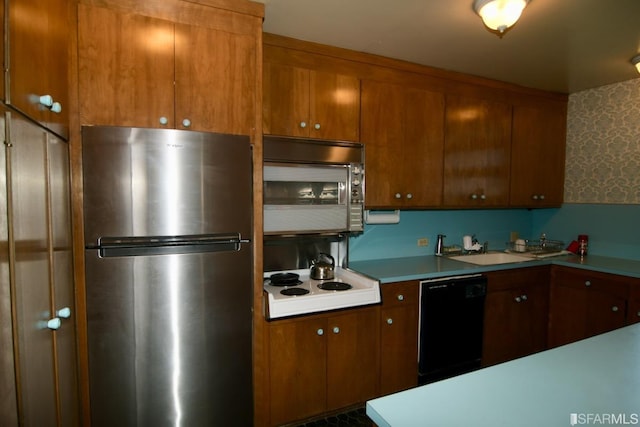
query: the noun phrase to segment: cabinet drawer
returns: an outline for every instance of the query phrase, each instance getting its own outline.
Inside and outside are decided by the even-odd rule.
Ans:
[[[552,282],[554,286],[560,285],[575,288],[583,289],[585,288],[603,292],[623,298],[627,300],[629,293],[629,285],[635,280],[628,277],[605,273],[552,266]]]
[[[534,284],[549,284],[549,266],[540,266],[538,267],[529,267],[507,270],[495,271],[485,273],[488,279],[487,292],[496,292],[510,289],[519,288],[523,286]]]
[[[404,282],[399,282],[381,285],[382,304],[386,308],[396,306],[413,306],[417,307],[419,295],[419,281],[408,281]]]

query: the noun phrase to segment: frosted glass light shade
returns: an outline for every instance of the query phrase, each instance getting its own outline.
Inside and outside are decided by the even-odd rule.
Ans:
[[[475,0],[474,5],[474,9],[481,17],[485,25],[491,29],[503,33],[510,27],[516,23],[520,17],[523,10],[526,6],[529,0]]]

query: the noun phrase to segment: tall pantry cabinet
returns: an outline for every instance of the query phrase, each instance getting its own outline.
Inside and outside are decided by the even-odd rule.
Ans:
[[[0,318],[0,421],[3,426],[74,426],[79,424],[76,363],[75,323],[70,188],[70,168],[68,142],[68,47],[67,34],[74,29],[72,17],[74,0],[5,0],[0,8],[6,15],[3,20],[5,72],[0,115],[0,131],[4,144],[0,158]]]

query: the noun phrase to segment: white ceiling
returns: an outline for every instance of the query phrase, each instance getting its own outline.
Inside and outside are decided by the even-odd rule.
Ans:
[[[266,4],[264,31],[290,37],[389,57],[546,90],[570,93],[640,77],[629,61],[640,50],[640,0],[530,0],[518,23],[501,38],[487,29],[473,9],[473,0],[255,0]]]

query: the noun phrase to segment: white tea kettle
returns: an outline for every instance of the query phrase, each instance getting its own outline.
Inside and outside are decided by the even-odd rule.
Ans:
[[[320,253],[317,259],[311,261],[310,275],[311,279],[318,280],[329,280],[334,278],[334,272],[335,262],[334,258],[330,255],[325,253]],[[321,258],[325,258],[324,262]]]

